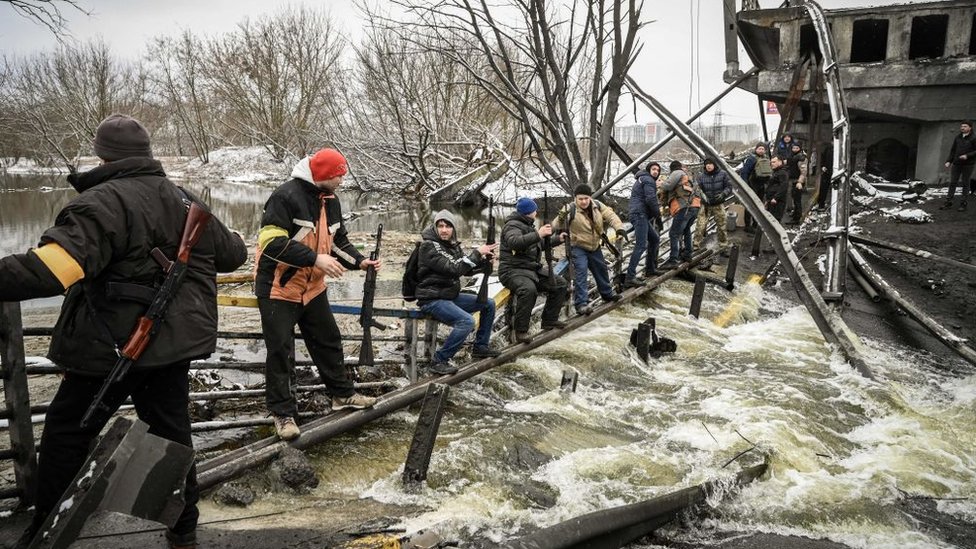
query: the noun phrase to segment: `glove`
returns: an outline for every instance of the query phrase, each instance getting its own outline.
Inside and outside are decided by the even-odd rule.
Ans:
[[[612,244],[616,242],[617,238],[617,234],[616,230],[612,227],[611,227],[607,229],[606,234],[608,241]]]
[[[658,231],[662,231],[663,229],[663,221],[661,217],[656,217],[654,221],[656,227]]]

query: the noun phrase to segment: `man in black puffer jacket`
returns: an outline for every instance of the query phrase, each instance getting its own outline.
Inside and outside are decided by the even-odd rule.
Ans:
[[[499,265],[499,279],[512,293],[515,299],[514,321],[516,343],[526,343],[531,341],[528,331],[532,313],[539,291],[544,292],[547,297],[541,320],[542,330],[565,328],[565,324],[558,320],[559,312],[567,296],[565,279],[549,273],[547,268],[541,262],[545,238],[553,235],[552,225],[546,224],[536,230],[534,225],[538,207],[532,198],[521,198],[517,201],[516,210],[507,218],[501,234]]]
[[[125,343],[165,273],[149,254],[157,246],[169,259],[176,256],[190,203],[200,201],[168,180],[159,161],[152,158],[148,131],[137,121],[125,115],[111,115],[97,128],[93,150],[105,163],[87,172],[68,177],[79,193],[58,215],[53,227],[44,232],[36,249],[0,259],[0,301],[16,301],[67,293],[51,341],[49,358],[65,370],[64,378],[47,412],[40,450],[35,518],[24,539],[37,531],[81,467],[96,436],[125,399],[130,395],[139,418],[149,425],[149,433],[192,447],[188,402],[188,373],[190,361],[208,356],[215,350],[217,321],[215,273],[232,271],[245,262],[248,253],[240,236],[229,231],[218,219],[212,218],[189,258],[188,271],[148,347],[125,377],[108,390],[104,402],[111,411],[97,413],[84,429],[78,424],[117,358],[116,350]],[[184,511],[167,535],[172,547],[194,547],[198,512],[195,467],[186,478]]]
[[[489,343],[495,312],[494,300],[490,298],[483,304],[477,303],[477,295],[460,292],[460,277],[469,275],[487,261],[491,261],[498,244],[483,244],[465,257],[456,235],[456,221],[454,215],[445,210],[435,214],[433,225],[423,230],[418,262],[418,282],[416,294],[421,311],[448,325],[452,328],[442,347],[435,352],[429,371],[438,374],[454,374],[458,369],[450,361],[476,326],[472,313],[479,312],[479,325],[472,352],[472,358],[489,358],[498,356],[499,352],[490,348]]]
[[[710,217],[715,221],[720,253],[727,256],[729,252],[729,242],[725,223],[726,213],[724,201],[732,195],[732,186],[729,178],[725,171],[719,169],[715,159],[708,158],[703,162],[704,170],[697,181],[703,195],[702,204],[697,218],[693,249],[699,249],[703,243],[707,222]]]

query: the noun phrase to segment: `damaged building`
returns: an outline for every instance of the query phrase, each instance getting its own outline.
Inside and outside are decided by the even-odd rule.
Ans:
[[[943,162],[960,122],[976,116],[976,0],[954,0],[833,10],[827,12],[851,123],[851,166],[894,181],[913,177],[933,184],[948,178]],[[812,23],[798,0],[776,9],[759,9],[756,1],[725,0],[726,82],[739,77],[738,44],[740,40],[753,64],[762,70],[739,86],[763,99],[776,102],[790,132],[815,148],[831,139],[830,116],[822,91],[821,66],[823,59]]]

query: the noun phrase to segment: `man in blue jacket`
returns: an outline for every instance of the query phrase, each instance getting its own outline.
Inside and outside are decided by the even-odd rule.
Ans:
[[[660,204],[657,198],[657,180],[660,175],[661,167],[657,162],[650,162],[644,170],[638,171],[633,185],[629,202],[629,215],[635,236],[635,245],[626,272],[624,286],[630,288],[643,285],[645,280],[637,277],[636,270],[644,250],[649,250],[645,264],[645,276],[650,277],[657,273],[657,255],[660,244],[659,230],[663,229]]]

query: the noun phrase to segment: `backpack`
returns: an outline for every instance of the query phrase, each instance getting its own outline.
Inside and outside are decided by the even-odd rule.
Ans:
[[[763,157],[757,157],[753,172],[756,177],[765,178],[769,178],[772,174],[772,170],[769,158]]]
[[[404,301],[412,302],[417,300],[416,293],[419,281],[419,253],[421,242],[416,242],[414,250],[407,259],[402,280],[402,285],[401,290]]]

